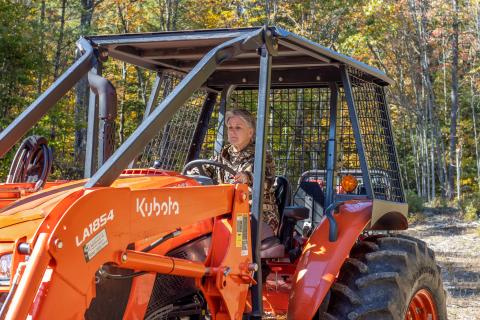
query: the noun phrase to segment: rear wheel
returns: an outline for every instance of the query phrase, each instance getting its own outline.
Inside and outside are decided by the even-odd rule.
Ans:
[[[327,311],[323,314],[321,318],[333,320],[338,319],[381,320],[385,319],[406,320],[414,319],[425,320],[447,320],[445,293],[440,275],[440,269],[435,262],[434,253],[423,241],[402,235],[395,236],[382,236],[370,237],[358,242],[352,249],[350,256],[341,268],[337,282],[332,287],[330,300]]]

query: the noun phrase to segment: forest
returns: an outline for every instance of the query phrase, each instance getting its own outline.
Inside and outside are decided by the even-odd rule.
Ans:
[[[82,35],[110,34],[217,28],[234,28],[267,24],[281,27],[382,70],[396,82],[387,90],[404,187],[409,197],[418,197],[419,201],[441,204],[449,201],[476,209],[480,203],[480,199],[477,195],[480,189],[480,73],[480,0],[232,0],[228,1],[214,0],[78,0],[22,1],[0,0],[0,131],[4,128],[66,70],[76,58],[75,43]],[[84,86],[79,85],[57,104],[30,133],[46,136],[55,153],[54,177],[77,178],[83,176],[82,155],[85,149],[86,111]],[[121,143],[140,124],[154,76],[138,68],[122,63],[111,63],[108,68],[108,73],[117,88],[119,107],[116,140]],[[0,164],[0,177],[6,177],[13,152]]]

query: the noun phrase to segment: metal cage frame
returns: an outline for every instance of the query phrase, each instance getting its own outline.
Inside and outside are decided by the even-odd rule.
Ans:
[[[383,72],[277,27],[248,28],[97,36],[82,38],[77,42],[80,58],[10,125],[0,133],[0,153],[1,157],[81,78],[90,72],[89,126],[88,131],[89,146],[86,163],[86,188],[110,186],[127,167],[131,167],[144,149],[163,130],[162,143],[171,143],[171,139],[165,138],[178,110],[189,105],[200,109],[196,118],[196,126],[188,129],[193,133],[181,141],[188,144],[188,154],[177,162],[199,158],[217,100],[219,104],[216,119],[220,125],[231,94],[235,90],[256,90],[257,118],[254,168],[264,169],[271,101],[279,98],[271,90],[312,88],[330,92],[322,100],[328,107],[323,115],[328,126],[321,127],[326,138],[323,146],[324,150],[326,194],[325,213],[335,228],[335,221],[331,212],[336,202],[353,197],[335,194],[338,147],[342,146],[341,153],[350,148],[355,155],[341,161],[353,170],[360,169],[366,198],[376,201],[386,201],[400,212],[405,211],[405,201],[384,87],[393,82]],[[158,73],[146,110],[144,120],[126,141],[114,151],[105,144],[111,143],[111,125],[98,124],[98,110],[111,110],[117,103],[109,83],[101,75],[102,63],[108,56]],[[255,170],[254,177],[252,210],[253,255],[255,262],[260,264],[260,225],[262,210],[264,170]],[[253,316],[261,316],[261,269],[256,274],[257,285],[252,288]],[[159,92],[167,71],[182,74],[182,78],[170,92]],[[215,144],[210,147],[217,152],[223,136],[221,124],[215,133]],[[204,101],[194,98],[197,90],[203,90]],[[97,146],[94,137],[100,134],[101,145]],[[99,167],[96,171],[94,157],[98,157]],[[380,183],[387,184],[382,190]],[[163,99],[156,105],[160,95]]]

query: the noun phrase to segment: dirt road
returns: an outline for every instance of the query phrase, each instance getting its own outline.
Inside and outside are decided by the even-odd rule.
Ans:
[[[425,220],[411,225],[407,233],[422,240],[426,241],[435,252],[439,264],[442,268],[442,276],[445,288],[448,292],[447,301],[449,320],[480,320],[480,237],[476,230],[480,226],[480,222],[465,222],[459,218],[457,210],[440,210],[426,209],[425,214]]]

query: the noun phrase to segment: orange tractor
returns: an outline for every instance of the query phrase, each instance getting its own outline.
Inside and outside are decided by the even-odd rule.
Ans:
[[[0,185],[0,319],[259,319],[263,318],[312,319],[446,319],[445,294],[433,251],[420,240],[390,232],[407,229],[407,210],[384,88],[393,82],[383,72],[277,27],[249,28],[82,37],[78,42],[79,58],[59,79],[0,134],[0,156],[4,156],[59,99],[87,74],[90,87],[86,156],[83,181],[47,181],[53,154],[43,137],[29,137],[19,146],[6,182]],[[187,174],[191,168],[207,165],[230,169],[208,159],[218,153],[224,142],[224,116],[230,108],[249,109],[257,117],[252,191],[245,184],[217,184],[207,176]],[[116,89],[101,73],[113,58],[153,72],[156,76],[141,124],[121,146],[115,145]],[[261,227],[265,150],[269,148],[276,162],[276,199],[281,218],[280,229],[269,233]]]

